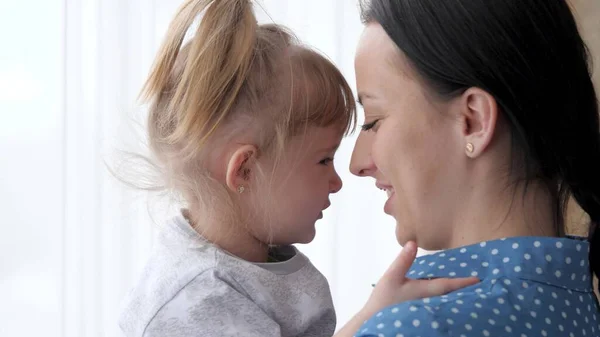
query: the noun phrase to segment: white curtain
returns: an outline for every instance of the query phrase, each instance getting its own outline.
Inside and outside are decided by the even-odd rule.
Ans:
[[[119,150],[136,149],[139,130],[135,123],[143,119],[143,113],[136,105],[136,96],[173,12],[180,2],[173,0],[0,0],[0,206],[0,336],[90,337],[121,336],[116,320],[121,299],[135,281],[150,251],[156,230],[170,209],[117,182],[107,171],[104,162],[113,162]],[[336,158],[336,165],[344,181],[344,189],[332,198],[332,206],[318,224],[317,237],[313,243],[301,247],[330,281],[339,323],[343,324],[365,301],[373,284],[399,250],[394,238],[394,221],[382,213],[384,194],[375,188],[372,180],[352,177],[347,170],[355,137],[345,140]],[[327,55],[340,67],[350,83],[354,87],[353,56],[361,29],[356,0],[265,0],[257,11],[261,22],[273,21],[290,26],[305,43],[312,45]]]

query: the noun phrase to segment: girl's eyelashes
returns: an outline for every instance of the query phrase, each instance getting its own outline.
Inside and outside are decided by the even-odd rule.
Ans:
[[[332,157],[328,157],[324,159],[319,162],[320,165],[324,165],[326,166],[332,162],[333,162],[333,158]]]

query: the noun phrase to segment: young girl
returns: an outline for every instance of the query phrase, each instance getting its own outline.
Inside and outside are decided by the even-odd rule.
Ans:
[[[351,90],[341,74],[328,60],[298,43],[288,31],[278,25],[258,25],[249,0],[189,0],[178,10],[143,90],[143,96],[150,103],[148,135],[152,153],[171,189],[181,194],[186,204],[180,215],[166,223],[141,279],[128,298],[119,323],[128,336],[332,336],[335,326],[335,315],[327,281],[308,259],[289,244],[310,242],[315,234],[315,223],[330,204],[329,195],[340,190],[342,183],[333,166],[333,157],[342,138],[353,126],[355,111]],[[201,19],[194,36],[184,45],[183,40],[190,26],[201,14]]]
[[[189,0],[178,10],[142,94],[150,103],[148,133],[151,149],[170,188],[181,194],[186,204],[180,215],[166,223],[141,279],[128,298],[120,320],[121,327],[128,337],[178,336],[332,336],[335,328],[335,314],[327,281],[308,259],[290,244],[311,242],[315,234],[315,223],[330,204],[329,195],[340,190],[342,183],[333,166],[333,157],[343,135],[353,128],[355,107],[351,91],[340,72],[325,58],[298,43],[290,33],[279,25],[258,25],[249,0]],[[378,308],[375,299],[349,326],[345,335],[353,333],[358,325]],[[199,25],[189,44],[182,42],[190,25],[202,14]],[[383,302],[403,297],[386,295]],[[404,257],[409,266],[415,252]]]

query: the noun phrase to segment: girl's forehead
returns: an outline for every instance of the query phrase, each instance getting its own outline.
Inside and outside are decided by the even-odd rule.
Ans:
[[[335,125],[324,127],[312,126],[307,127],[306,131],[301,133],[295,137],[294,142],[297,147],[318,151],[329,152],[335,151],[339,145],[343,137],[343,127]]]

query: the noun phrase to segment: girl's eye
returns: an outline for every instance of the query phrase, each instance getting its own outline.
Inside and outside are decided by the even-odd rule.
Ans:
[[[333,158],[329,157],[327,158],[326,158],[320,161],[319,164],[327,166],[329,163],[333,162]]]
[[[374,120],[374,121],[367,124],[362,125],[361,127],[362,131],[368,131],[374,128],[380,120],[378,119],[376,120]]]

